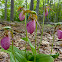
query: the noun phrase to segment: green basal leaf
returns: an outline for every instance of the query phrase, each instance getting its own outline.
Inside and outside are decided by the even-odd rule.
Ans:
[[[27,61],[30,62],[34,62],[32,61]]]
[[[51,54],[51,55],[54,59],[58,58],[59,54],[60,53],[55,53],[57,54]]]
[[[22,51],[15,47],[14,48],[14,54],[13,56],[12,51],[12,46],[9,46],[11,47],[7,50],[1,49],[1,51],[3,51],[7,53],[9,53],[10,57],[10,61],[13,62],[15,62],[15,61],[16,60],[16,62],[17,62],[24,62],[22,61],[27,62],[27,59],[25,57],[25,53],[26,55],[25,51]],[[14,57],[15,55],[15,59],[16,58],[14,61]]]
[[[23,51],[14,46],[13,45],[14,51],[15,52],[17,52],[22,55],[25,56],[25,51]],[[3,51],[7,53],[13,52],[12,51],[12,46],[9,46],[11,47],[7,50],[4,50],[2,47],[1,51]]]
[[[27,62],[27,59],[22,55],[17,52],[14,53],[14,54],[18,61],[21,62]]]
[[[36,62],[54,62],[54,61],[53,57],[49,56],[51,55],[41,54],[37,54],[36,57]]]
[[[19,62],[16,58],[14,61],[14,55],[12,54],[13,53],[7,50],[4,50],[2,47],[1,51],[3,51],[9,54],[10,56],[10,62],[15,62],[16,59],[16,61],[17,62]]]
[[[31,52],[27,51],[26,54],[26,58],[29,62],[29,60],[33,55]]]
[[[25,51],[23,51],[14,46],[13,45],[14,52],[17,52],[22,55],[25,56]],[[10,46],[10,48],[6,51],[12,52],[12,46]]]
[[[28,51],[27,52],[26,54],[25,51],[22,51],[18,49],[18,48],[14,46],[14,56],[12,53],[12,46],[9,46],[11,47],[7,50],[1,49],[1,51],[3,51],[7,53],[9,53],[11,62],[14,62],[16,59],[16,62],[32,62],[34,61],[34,55],[31,55],[33,54]],[[56,55],[52,55],[40,54],[36,54],[36,62],[54,62],[54,58],[58,56],[58,52]],[[26,59],[25,56],[25,55],[27,55]],[[14,61],[14,57],[15,55],[15,59]],[[24,37],[24,39],[25,39],[25,38]],[[27,60],[28,60],[29,61],[27,61]]]
[[[34,55],[35,51],[35,48],[32,44],[28,38],[27,37],[27,41],[29,44]],[[26,38],[22,38],[22,40],[26,41]]]
[[[13,54],[10,52],[9,56],[10,54],[10,62],[15,62]]]
[[[32,57],[32,53],[29,51],[28,50],[25,54],[25,51],[23,51],[14,46],[13,46],[14,48],[14,52],[16,52],[20,54],[25,57],[25,55],[27,60],[28,60]],[[5,53],[12,53],[12,46],[9,46],[11,47],[7,50],[4,50],[2,47],[1,51],[7,52]],[[10,55],[11,54],[9,54],[9,55]]]
[[[1,29],[11,29],[11,27],[10,26],[6,26]]]
[[[25,36],[24,38],[21,39],[28,42],[28,37],[26,40]]]
[[[7,53],[10,53],[10,51],[4,50],[2,47],[1,52],[3,51]]]
[[[44,54],[37,54],[36,57],[36,62],[54,62],[54,60],[52,56]],[[34,61],[34,57],[33,55],[30,59],[30,61]]]

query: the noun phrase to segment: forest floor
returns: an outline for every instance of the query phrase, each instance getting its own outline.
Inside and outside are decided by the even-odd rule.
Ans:
[[[21,38],[25,37],[26,35],[24,22],[10,22],[4,21],[0,21],[0,28],[4,27],[5,26],[11,26],[13,30],[14,37],[15,43],[14,41],[14,45],[20,49],[20,50],[24,50],[25,48],[25,40],[24,42]],[[50,54],[51,52],[52,40],[53,42],[53,36],[52,35],[54,30],[54,26],[49,24],[44,26],[44,30],[43,34],[42,43],[40,47],[40,53]],[[52,54],[56,54],[54,53],[59,52],[60,54],[58,58],[54,60],[56,61],[53,62],[62,62],[62,40],[59,40],[57,37],[57,31],[55,34],[55,39],[54,43],[53,52]],[[0,62],[10,62],[10,58],[8,54],[4,52],[0,52]],[[29,39],[30,39],[31,42],[34,46],[35,40],[35,32],[32,34],[27,33],[29,34],[27,34]],[[37,49],[38,51],[38,46],[40,41],[41,35],[41,33],[39,28],[38,26],[37,35]],[[3,30],[0,30],[0,40],[1,40],[3,36],[2,36],[4,32]],[[27,50],[31,51],[31,49],[28,43],[27,45]],[[1,44],[0,46],[0,51],[1,49]]]

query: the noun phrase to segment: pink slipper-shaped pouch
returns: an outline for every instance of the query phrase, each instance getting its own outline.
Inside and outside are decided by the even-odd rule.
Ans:
[[[9,37],[5,37],[1,40],[1,44],[2,48],[4,48],[6,51],[10,46],[10,38]]]
[[[26,28],[27,28],[27,32],[31,34],[35,31],[36,23],[35,25],[35,20],[32,20],[28,22]]]
[[[21,20],[22,22],[25,18],[25,14],[24,16],[22,11],[19,15],[20,22]]]
[[[58,39],[62,39],[62,31],[61,30],[57,30]]]

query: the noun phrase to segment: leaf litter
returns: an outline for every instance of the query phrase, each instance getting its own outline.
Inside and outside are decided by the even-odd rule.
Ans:
[[[24,50],[25,48],[25,40],[24,42],[21,38],[25,37],[26,35],[25,31],[25,27],[24,22],[19,22],[21,23],[17,22],[12,22],[2,21],[4,22],[0,21],[0,28],[7,26],[11,26],[13,30],[14,38],[14,45],[21,50]],[[49,54],[51,53],[51,49],[53,37],[52,35],[54,30],[54,29],[53,25],[52,28],[50,25],[50,28],[47,24],[46,26],[45,24],[44,29],[43,35],[42,42],[40,45],[40,51],[39,49],[40,53]],[[53,50],[53,54],[56,54],[54,53],[59,52],[60,54],[60,56],[53,62],[62,62],[62,40],[59,40],[57,37],[57,33],[55,33],[55,41],[53,47],[54,45]],[[8,54],[4,52],[0,52],[0,62],[10,62],[10,58]],[[30,39],[31,42],[34,46],[35,40],[35,32],[31,34],[27,33],[29,34],[27,34],[29,39]],[[37,49],[38,50],[39,43],[41,38],[41,33],[39,28],[38,27],[37,34],[37,47],[36,45]],[[2,30],[0,30],[0,41],[3,37],[4,31]],[[28,43],[27,45],[27,51],[31,51],[31,49]],[[1,46],[0,44],[0,48],[1,50]]]

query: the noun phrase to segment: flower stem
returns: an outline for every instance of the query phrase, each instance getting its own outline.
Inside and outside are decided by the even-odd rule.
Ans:
[[[57,25],[56,25],[54,29],[53,38],[52,44],[51,53],[52,55],[53,49],[54,40],[55,36],[55,32]]]
[[[36,46],[37,34],[37,21],[36,23],[36,29],[35,40],[35,51],[34,58],[34,62],[36,62]]]
[[[52,55],[53,50],[54,38],[54,33],[53,35],[53,39],[52,44],[51,53]]]
[[[26,39],[25,48],[25,52],[26,54],[27,42],[27,29],[26,32]],[[25,29],[26,27],[26,13],[25,15]]]
[[[12,50],[13,56],[14,54],[13,44],[14,45],[13,39],[14,35],[13,37],[13,33],[12,29],[11,29],[12,41]],[[14,58],[15,62],[16,62],[15,57],[15,55]]]
[[[52,55],[53,50],[53,46],[55,39],[55,32],[57,27],[61,26],[62,25],[58,24],[54,27],[53,39],[52,44],[51,53]]]
[[[44,26],[45,14],[45,5],[44,8],[44,14],[43,19],[42,30],[41,37],[39,45],[38,52],[39,54],[40,44],[42,43],[42,39],[43,33]]]
[[[26,24],[27,18],[27,14],[25,12],[25,25],[26,35],[26,39],[25,48],[25,52],[26,54],[27,42],[27,31],[26,27],[27,23]],[[27,0],[26,0],[26,4],[25,8],[27,9]]]

